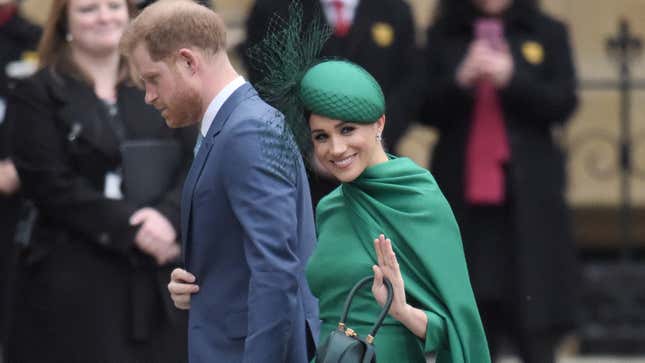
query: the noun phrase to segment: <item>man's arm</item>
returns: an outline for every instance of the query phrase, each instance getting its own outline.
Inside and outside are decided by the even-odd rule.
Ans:
[[[292,249],[296,243],[297,217],[295,173],[294,150],[282,142],[281,130],[263,121],[246,119],[239,128],[229,135],[226,149],[231,160],[227,165],[224,175],[227,192],[232,208],[244,231],[244,245],[246,261],[250,269],[250,278],[248,296],[248,330],[245,345],[244,362],[280,362],[285,361],[293,326],[293,320],[297,307],[298,279],[301,263]]]

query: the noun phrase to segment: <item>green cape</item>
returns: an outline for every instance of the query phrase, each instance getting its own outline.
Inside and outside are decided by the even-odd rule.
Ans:
[[[351,183],[342,184],[342,193],[347,205],[356,219],[351,225],[375,262],[376,258],[373,246],[373,239],[382,233],[392,240],[405,280],[406,294],[423,306],[416,306],[428,312],[428,330],[425,343],[426,351],[437,351],[437,363],[490,363],[490,357],[484,332],[470,283],[458,226],[449,205],[431,174],[407,158],[394,158],[390,161],[367,168],[361,176]]]

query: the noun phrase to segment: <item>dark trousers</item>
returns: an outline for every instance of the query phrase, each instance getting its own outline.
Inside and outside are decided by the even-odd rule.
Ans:
[[[486,334],[491,355],[493,362],[497,361],[503,336],[509,337],[523,363],[555,363],[555,351],[557,340],[553,334],[527,331],[518,325],[515,312],[510,308],[503,305],[497,302],[483,302],[478,304],[480,313]]]
[[[506,192],[507,199],[506,203],[498,206],[470,206],[468,213],[469,219],[465,222],[468,226],[464,234],[464,246],[472,283],[488,342],[491,355],[494,362],[500,352],[500,348],[504,337],[509,337],[518,355],[524,363],[555,363],[555,349],[557,342],[557,335],[551,332],[537,332],[527,329],[522,323],[526,318],[517,308],[519,294],[518,290],[522,281],[517,280],[517,274],[512,272],[517,270],[517,257],[512,205],[513,197],[512,192],[509,188]],[[507,187],[511,185],[510,181],[506,182]]]

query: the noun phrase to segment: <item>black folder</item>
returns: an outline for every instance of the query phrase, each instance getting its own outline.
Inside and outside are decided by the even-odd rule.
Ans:
[[[123,178],[122,189],[125,199],[140,207],[153,204],[160,200],[176,179],[179,171],[181,160],[181,146],[176,140],[128,140],[121,143],[122,169]]]

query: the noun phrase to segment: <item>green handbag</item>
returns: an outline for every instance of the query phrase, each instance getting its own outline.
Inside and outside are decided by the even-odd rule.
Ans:
[[[365,339],[360,338],[354,330],[345,326],[345,322],[348,315],[352,300],[357,291],[366,284],[373,281],[373,276],[369,276],[360,280],[351,290],[346,299],[343,312],[338,325],[338,329],[333,330],[319,348],[316,356],[315,363],[376,363],[376,357],[373,342],[375,336],[388,313],[393,299],[393,288],[391,282],[384,278],[384,281],[388,291],[387,300],[377,320],[372,327],[370,332]]]

